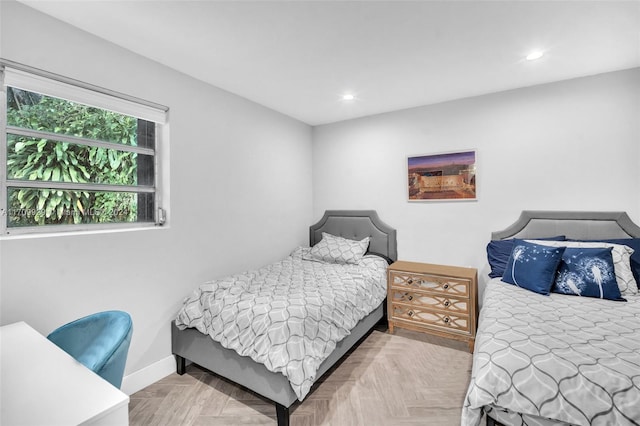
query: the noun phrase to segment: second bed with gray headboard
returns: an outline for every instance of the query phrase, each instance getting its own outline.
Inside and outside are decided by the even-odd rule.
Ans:
[[[640,270],[640,228],[623,212],[586,212],[524,211],[518,220],[504,230],[494,232],[488,246],[488,256],[493,278],[488,282],[480,315],[470,384],[464,403],[461,425],[467,426],[480,424],[482,416],[486,414],[487,424],[546,426],[579,425],[640,425],[640,297],[637,286]]]

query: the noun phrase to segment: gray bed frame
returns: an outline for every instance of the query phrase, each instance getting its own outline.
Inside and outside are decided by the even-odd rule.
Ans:
[[[296,402],[297,398],[286,377],[280,373],[272,373],[263,365],[223,347],[208,336],[194,329],[179,330],[173,321],[171,325],[172,345],[172,353],[176,356],[177,374],[185,374],[187,361],[197,364],[216,374],[226,378],[274,402],[276,407],[277,422],[278,426],[289,426],[289,409]],[[310,247],[321,240],[323,232],[356,240],[371,237],[369,251],[378,253],[397,261],[397,251],[396,230],[382,222],[374,210],[328,210],[318,222],[310,227]],[[386,318],[385,311],[386,301],[383,301],[376,309],[357,324],[348,336],[338,343],[334,351],[320,366],[317,372],[317,380],[321,377],[333,366],[353,347],[367,335],[379,321]]]
[[[502,231],[491,232],[492,240],[499,240],[511,238],[540,238],[564,235],[569,239],[582,240],[614,239],[631,238],[640,238],[640,226],[636,225],[625,212],[567,211],[527,211],[522,211],[517,221]],[[490,417],[491,413],[487,411],[486,420],[487,426],[495,426],[500,424]]]

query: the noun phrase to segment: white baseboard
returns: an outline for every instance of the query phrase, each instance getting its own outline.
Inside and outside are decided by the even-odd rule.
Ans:
[[[131,395],[136,392],[143,389],[148,386],[173,373],[176,371],[176,363],[174,355],[171,355],[144,368],[123,377],[121,388],[121,391],[128,395]]]

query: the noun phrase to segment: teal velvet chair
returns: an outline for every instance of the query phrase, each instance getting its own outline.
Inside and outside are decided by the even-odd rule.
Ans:
[[[133,329],[131,317],[128,313],[121,311],[106,311],[93,314],[79,319],[59,327],[47,336],[48,339],[88,368],[96,373],[116,387],[120,389]]]

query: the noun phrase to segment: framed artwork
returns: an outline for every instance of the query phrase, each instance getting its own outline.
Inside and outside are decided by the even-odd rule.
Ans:
[[[476,200],[476,150],[441,153],[408,157],[407,165],[408,175],[408,201],[443,201],[466,200]]]

